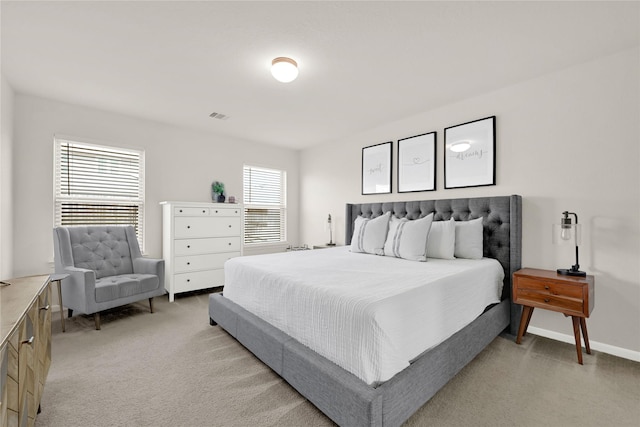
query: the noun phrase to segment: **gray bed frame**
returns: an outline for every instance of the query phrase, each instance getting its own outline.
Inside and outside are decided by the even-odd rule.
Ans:
[[[521,267],[521,196],[508,196],[424,201],[346,204],[346,245],[350,243],[355,219],[358,215],[374,218],[390,210],[395,216],[416,219],[434,212],[434,221],[451,219],[466,220],[482,217],[484,229],[484,256],[497,259],[504,268],[505,274],[502,302],[488,309],[474,321],[439,345],[425,352],[408,367],[376,388],[368,385],[355,376],[301,344],[281,331],[227,299],[220,293],[210,295],[209,315],[211,325],[218,324],[278,374],[319,409],[340,426],[399,426],[425,403],[493,340],[503,332],[515,336],[522,309],[511,301],[511,275]]]

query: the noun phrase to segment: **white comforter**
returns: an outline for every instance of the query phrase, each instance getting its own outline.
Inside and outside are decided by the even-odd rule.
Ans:
[[[426,350],[437,345],[479,316],[488,305],[500,301],[504,272],[497,260],[491,259],[473,260],[459,259],[453,260],[429,259],[424,263],[388,257],[348,252],[348,247],[326,249],[233,258],[225,263],[225,297],[246,309],[371,385],[376,385],[389,379],[408,366],[410,362]]]

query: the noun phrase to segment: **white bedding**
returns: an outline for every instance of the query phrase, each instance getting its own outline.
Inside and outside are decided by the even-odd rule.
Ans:
[[[453,260],[431,259],[424,263],[395,258],[350,252],[348,246],[326,249],[233,258],[225,263],[225,279],[224,296],[251,312],[371,385],[376,385],[389,379],[409,365],[420,354],[443,341],[478,317],[488,305],[499,302],[504,278],[503,269],[497,260],[486,258],[478,260],[459,259]]]

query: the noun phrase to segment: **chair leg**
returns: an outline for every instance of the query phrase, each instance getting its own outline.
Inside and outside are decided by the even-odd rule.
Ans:
[[[153,302],[153,297],[149,298],[150,313],[154,313]]]
[[[101,329],[100,314],[101,313],[97,312],[94,314],[94,318],[96,330],[100,330]]]
[[[68,311],[68,318],[71,318],[73,314],[73,310],[69,308]]]

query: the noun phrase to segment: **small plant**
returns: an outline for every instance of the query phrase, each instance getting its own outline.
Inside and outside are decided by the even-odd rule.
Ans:
[[[212,191],[214,194],[223,195],[224,193],[224,185],[222,182],[214,181],[212,184]]]

